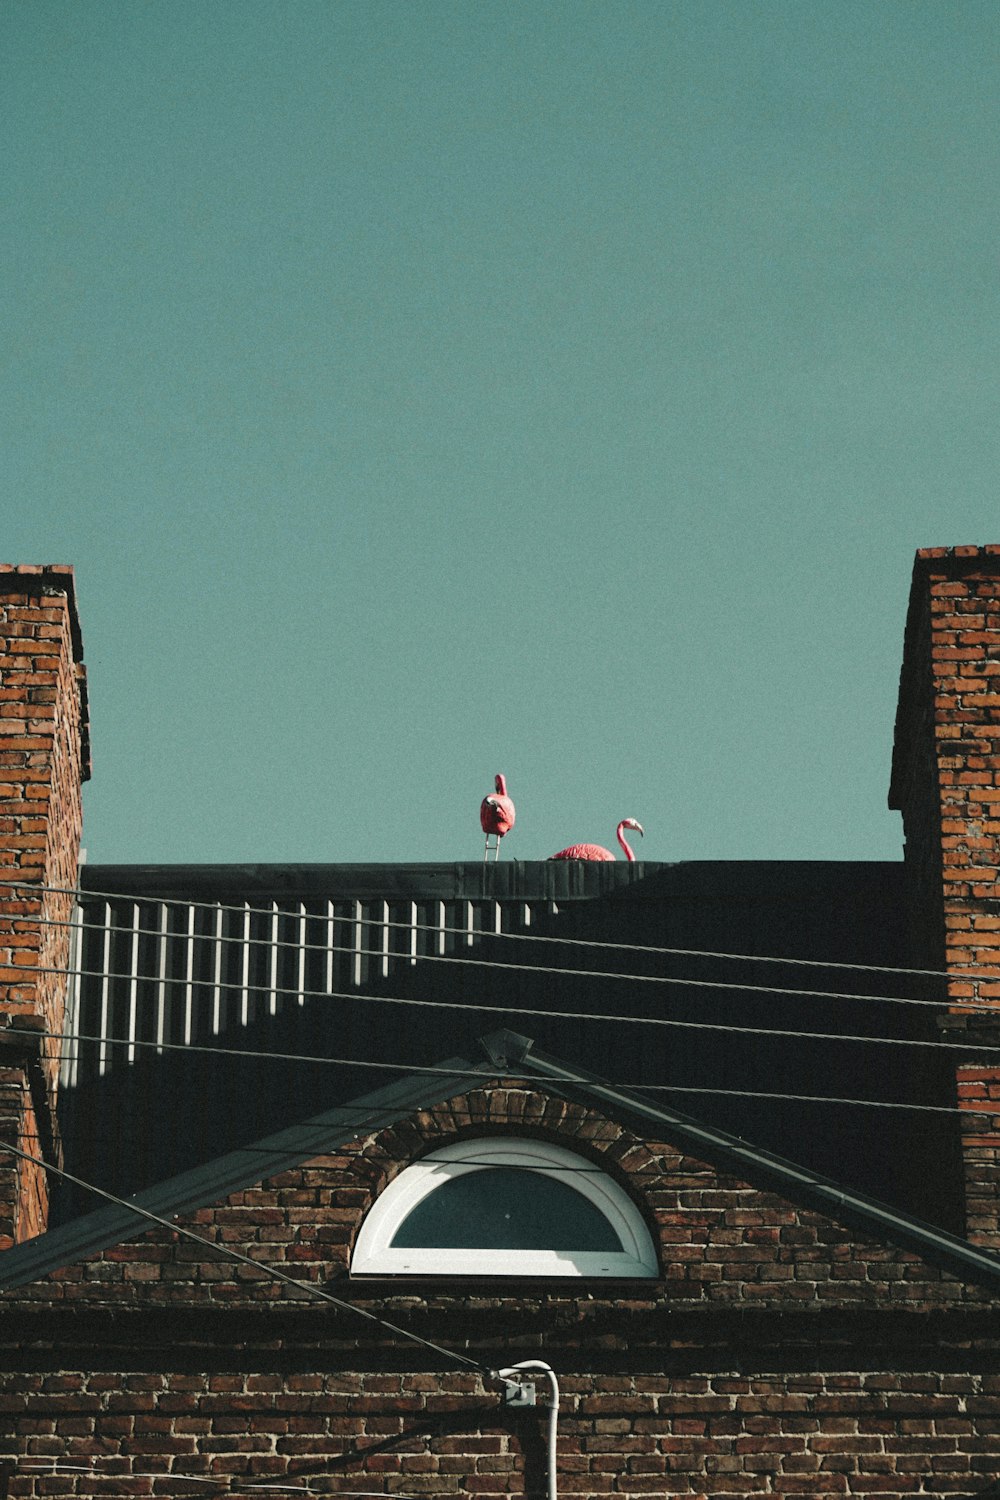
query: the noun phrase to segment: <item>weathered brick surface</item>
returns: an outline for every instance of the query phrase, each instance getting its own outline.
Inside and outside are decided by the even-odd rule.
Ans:
[[[248,1480],[308,1478],[322,1490],[465,1496],[544,1494],[544,1410],[504,1409],[488,1370],[532,1355],[550,1361],[560,1377],[559,1486],[564,1494],[642,1496],[986,1494],[1000,1475],[1000,1316],[983,1290],[696,1159],[664,1141],[642,1140],[606,1116],[508,1078],[435,1108],[177,1219],[215,1243],[244,1249],[262,1263],[260,1273],[179,1238],[176,1229],[153,1229],[0,1300],[0,1408],[15,1465],[11,1494],[181,1494],[184,1474],[217,1478],[223,1492],[249,1493]],[[363,1214],[390,1180],[431,1144],[498,1129],[520,1130],[571,1146],[615,1175],[644,1213],[661,1253],[661,1276],[650,1282],[352,1281],[346,1271]],[[271,1265],[480,1362],[484,1372],[450,1369],[448,1359],[273,1281]],[[40,1481],[35,1469],[47,1459],[84,1467]]]
[[[927,963],[963,974],[950,980],[949,993],[954,1000],[1000,997],[1000,911],[996,881],[1000,860],[1000,545],[980,548],[927,549],[917,554],[904,649],[890,804],[903,812],[907,862],[913,884],[915,926]]]
[[[962,1011],[968,1004],[1000,1006],[1000,688],[1000,546],[927,549],[916,556],[901,680],[890,804],[903,811],[916,962],[948,971],[946,989],[953,1011],[943,1024],[947,1041],[981,1047],[1000,1044],[1000,1017],[973,1017]],[[971,1051],[957,1064],[957,1100],[970,1115],[962,1134],[967,1232],[975,1242],[1000,1250],[1000,1067],[983,1067],[983,1057]]]
[[[71,897],[46,888],[75,888],[81,825],[81,782],[89,773],[89,741],[84,672],[71,569],[64,567],[14,567],[0,565],[0,1028],[0,1063],[8,1064],[0,1138],[33,1154],[56,1150],[55,1101],[63,1024]],[[27,1163],[7,1158],[0,1167],[0,1246],[38,1234],[48,1217],[45,1178]],[[15,1120],[8,1105],[17,1097],[21,1102],[20,1117]]]
[[[3,1410],[25,1435],[10,1495],[186,1494],[181,1475],[217,1478],[220,1493],[250,1494],[249,1481],[311,1481],[320,1493],[369,1492],[408,1495],[544,1495],[543,1412],[512,1412],[501,1407],[494,1383],[471,1374],[331,1369],[327,1362],[276,1373],[265,1359],[226,1369],[150,1371],[144,1362],[113,1371],[25,1369],[7,1382]],[[576,1496],[679,1494],[707,1499],[758,1494],[835,1496],[990,1495],[1000,1465],[995,1446],[1000,1405],[995,1374],[960,1375],[831,1369],[791,1375],[753,1360],[726,1368],[692,1362],[680,1372],[658,1376],[563,1369],[558,1449],[559,1491]],[[75,1472],[38,1479],[54,1457],[77,1467]]]
[[[239,1248],[260,1264],[260,1270],[239,1264],[163,1227],[149,1230],[17,1292],[0,1294],[0,1307],[12,1300],[24,1307],[98,1304],[112,1295],[121,1308],[254,1306],[285,1295],[266,1270],[271,1265],[302,1281],[322,1285],[347,1275],[354,1243],[364,1215],[393,1176],[430,1147],[463,1135],[523,1130],[571,1147],[605,1168],[628,1191],[646,1218],[661,1260],[661,1280],[627,1284],[629,1301],[642,1308],[694,1305],[811,1309],[882,1306],[929,1310],[989,1302],[989,1294],[903,1249],[894,1249],[658,1141],[640,1141],[620,1125],[580,1105],[545,1096],[510,1079],[476,1091],[349,1146],[334,1156],[322,1157],[175,1220],[217,1246]],[[420,1299],[433,1304],[436,1294],[433,1284],[421,1283]]]

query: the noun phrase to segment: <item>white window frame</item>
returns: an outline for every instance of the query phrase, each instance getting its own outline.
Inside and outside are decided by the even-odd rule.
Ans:
[[[490,1137],[466,1139],[443,1146],[401,1172],[377,1199],[360,1228],[350,1270],[356,1276],[381,1275],[583,1277],[655,1278],[659,1274],[656,1254],[649,1231],[636,1206],[620,1186],[594,1163],[564,1148],[526,1138]],[[624,1247],[621,1252],[393,1247],[391,1241],[401,1223],[417,1205],[449,1179],[491,1166],[517,1166],[569,1183],[607,1219]]]

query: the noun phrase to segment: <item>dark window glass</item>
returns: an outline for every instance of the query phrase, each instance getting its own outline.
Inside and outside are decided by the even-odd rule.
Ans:
[[[608,1220],[587,1198],[555,1178],[520,1168],[492,1167],[454,1176],[430,1193],[399,1225],[391,1243],[394,1248],[491,1249],[622,1252],[623,1246]]]

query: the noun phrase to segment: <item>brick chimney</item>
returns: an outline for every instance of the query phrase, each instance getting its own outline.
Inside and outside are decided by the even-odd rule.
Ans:
[[[905,637],[889,804],[903,813],[914,965],[943,970],[942,997],[948,1002],[942,1024],[945,1039],[970,1049],[955,1053],[957,1102],[962,1109],[961,1138],[967,1236],[975,1243],[1000,1251],[1000,794],[1000,545],[923,549],[916,554]],[[996,1053],[973,1050],[996,1046]]]
[[[0,1249],[44,1231],[48,1214],[48,1184],[41,1168],[1,1150],[7,1143],[37,1159],[59,1160],[56,1096],[66,1000],[66,980],[72,895],[61,893],[76,886],[81,824],[81,784],[90,774],[86,689],[72,568],[65,566],[0,566]]]

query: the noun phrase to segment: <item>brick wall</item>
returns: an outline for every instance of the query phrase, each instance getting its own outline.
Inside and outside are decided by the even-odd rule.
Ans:
[[[447,1360],[339,1309],[306,1301],[268,1276],[272,1264],[492,1368],[534,1355],[556,1367],[562,1390],[558,1459],[560,1493],[579,1496],[799,1494],[826,1496],[988,1495],[1000,1476],[1000,1316],[989,1293],[657,1140],[645,1140],[585,1105],[552,1099],[513,1078],[464,1096],[178,1219],[209,1238],[250,1250],[262,1270],[239,1267],[179,1238],[176,1229],[155,1229],[1,1299],[0,1408],[15,1465],[11,1496],[182,1494],[185,1474],[216,1477],[220,1493],[252,1494],[248,1480],[309,1481],[318,1493],[536,1497],[545,1493],[544,1408],[508,1410],[487,1372],[449,1368]],[[345,1273],[360,1221],[381,1188],[431,1144],[500,1127],[568,1144],[612,1173],[633,1196],[657,1237],[663,1274],[651,1282],[517,1283],[384,1280],[353,1283]],[[76,1468],[41,1480],[33,1468],[48,1458]]]
[[[522,1132],[567,1146],[601,1166],[624,1187],[646,1218],[661,1260],[661,1280],[622,1283],[612,1304],[611,1327],[647,1318],[662,1306],[767,1306],[804,1310],[875,1305],[934,1311],[957,1304],[982,1305],[991,1295],[909,1252],[883,1245],[846,1222],[839,1223],[663,1142],[639,1139],[624,1127],[583,1105],[539,1093],[526,1084],[509,1079],[424,1111],[409,1120],[188,1214],[177,1220],[210,1242],[242,1249],[260,1263],[260,1270],[241,1265],[165,1228],[149,1229],[14,1293],[0,1293],[0,1308],[12,1300],[24,1307],[87,1306],[113,1294],[117,1308],[213,1308],[269,1304],[288,1295],[266,1272],[269,1264],[304,1281],[333,1286],[348,1277],[354,1241],[365,1214],[394,1175],[428,1150],[465,1135]],[[418,1296],[420,1317],[443,1314],[451,1305],[447,1284],[396,1278],[351,1282],[351,1300],[375,1308]],[[594,1326],[608,1313],[595,1305],[587,1315]],[[557,1297],[576,1307],[563,1282]],[[496,1295],[487,1300],[490,1317],[497,1307]]]
[[[11,1497],[178,1494],[203,1490],[179,1476],[216,1477],[216,1495],[255,1493],[246,1480],[313,1483],[315,1493],[538,1497],[546,1493],[542,1410],[516,1412],[502,1408],[494,1386],[472,1374],[331,1369],[327,1361],[277,1373],[267,1358],[236,1368],[150,1370],[141,1356],[130,1366],[99,1371],[28,1369],[9,1379],[2,1406],[23,1432],[24,1447],[10,1487]],[[667,1376],[563,1370],[558,1443],[559,1491],[574,1497],[680,1495],[710,1500],[760,1494],[842,1496],[993,1495],[1000,1464],[995,1445],[1000,1403],[995,1373],[828,1369],[791,1373],[749,1355],[725,1367],[693,1357]],[[58,1457],[78,1471],[39,1479],[46,1457]]]
[[[36,1155],[59,1153],[55,1108],[65,1000],[65,971],[72,897],[45,890],[49,886],[75,887],[81,824],[81,782],[89,773],[89,744],[84,671],[71,568],[1,566],[0,571],[0,1092],[0,1140]],[[0,1160],[0,1247],[34,1235],[44,1227],[47,1215],[47,1189],[41,1170],[9,1157]]]
[[[974,1242],[1000,1250],[1000,1111],[1000,1066],[972,1048],[1000,1047],[1000,719],[1000,546],[925,549],[916,556],[905,640],[890,804],[903,812],[914,937],[913,962],[947,970],[946,993],[952,1008],[944,1023],[944,1037],[969,1053],[957,1052],[957,1099],[969,1115],[962,1131],[967,1233]],[[970,1013],[963,1001],[998,1006],[998,1016]]]
[[[923,549],[916,558],[902,665],[890,805],[902,811],[917,930],[926,963],[963,972],[948,985],[951,998],[1000,998],[1000,906],[996,878],[1000,864],[1000,545],[980,548]]]

